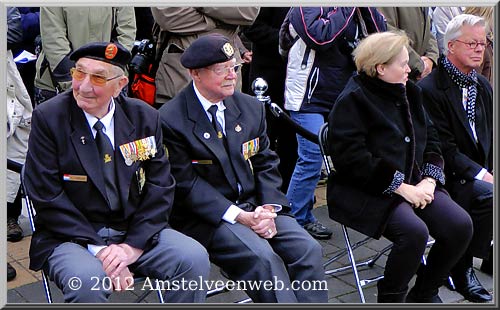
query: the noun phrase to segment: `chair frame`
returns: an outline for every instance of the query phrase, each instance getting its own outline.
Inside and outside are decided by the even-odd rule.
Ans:
[[[24,180],[25,172],[25,167],[23,164],[20,175],[21,185],[21,195],[25,202],[27,209],[28,216],[32,232],[35,232],[35,228],[34,219],[36,213],[32,202],[29,197],[28,192],[26,188]],[[49,275],[47,275],[43,269],[41,269],[42,281],[45,295],[46,299],[49,304],[53,303],[52,292],[51,292]],[[134,303],[140,303],[153,291],[147,290],[139,296],[134,300]],[[162,291],[160,287],[156,287],[155,290],[158,297],[159,303],[165,303],[164,297]],[[144,282],[146,278],[144,277],[134,277],[134,283]]]

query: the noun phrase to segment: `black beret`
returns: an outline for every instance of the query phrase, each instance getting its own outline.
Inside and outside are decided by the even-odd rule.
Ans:
[[[208,34],[197,39],[186,49],[181,57],[181,63],[185,68],[194,69],[206,67],[216,63],[226,62],[234,57],[234,49],[228,38],[220,34]]]
[[[83,57],[98,60],[112,64],[120,67],[125,70],[131,58],[131,53],[124,47],[120,43],[102,42],[92,42],[84,45],[72,52],[70,56],[70,59],[76,62],[79,59]]]

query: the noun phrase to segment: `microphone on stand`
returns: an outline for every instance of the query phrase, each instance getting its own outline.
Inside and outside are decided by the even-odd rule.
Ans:
[[[268,83],[262,78],[258,77],[253,81],[251,86],[252,90],[256,96],[256,99],[265,105],[267,105],[272,113],[276,118],[281,119],[288,123],[298,134],[302,136],[306,139],[314,143],[319,144],[318,136],[298,124],[276,104],[272,102],[270,96],[264,96],[264,94],[268,88]]]
[[[257,99],[265,105],[268,105],[271,112],[272,112],[274,116],[278,118],[283,114],[284,114],[283,110],[276,104],[272,102],[270,96],[264,96],[264,94],[267,90],[268,88],[268,83],[262,78],[258,77],[253,81],[251,86],[252,90],[256,96]]]

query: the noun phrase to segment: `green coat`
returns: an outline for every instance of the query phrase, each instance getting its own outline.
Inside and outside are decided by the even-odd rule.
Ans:
[[[40,7],[40,31],[42,39],[42,52],[37,60],[36,67],[35,86],[43,90],[55,91],[55,87],[50,76],[49,69],[43,70],[42,64],[45,56],[55,79],[63,90],[70,88],[71,84],[70,68],[74,66],[74,62],[69,59],[70,52],[89,42],[99,41],[108,42],[112,40],[112,29],[116,30],[116,40],[131,51],[135,39],[136,29],[135,15],[133,7]]]

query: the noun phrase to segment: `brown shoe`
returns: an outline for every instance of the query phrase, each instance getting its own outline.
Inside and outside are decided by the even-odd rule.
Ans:
[[[11,242],[17,242],[23,239],[23,231],[21,227],[19,225],[17,220],[13,218],[8,218],[7,221],[7,240]]]

